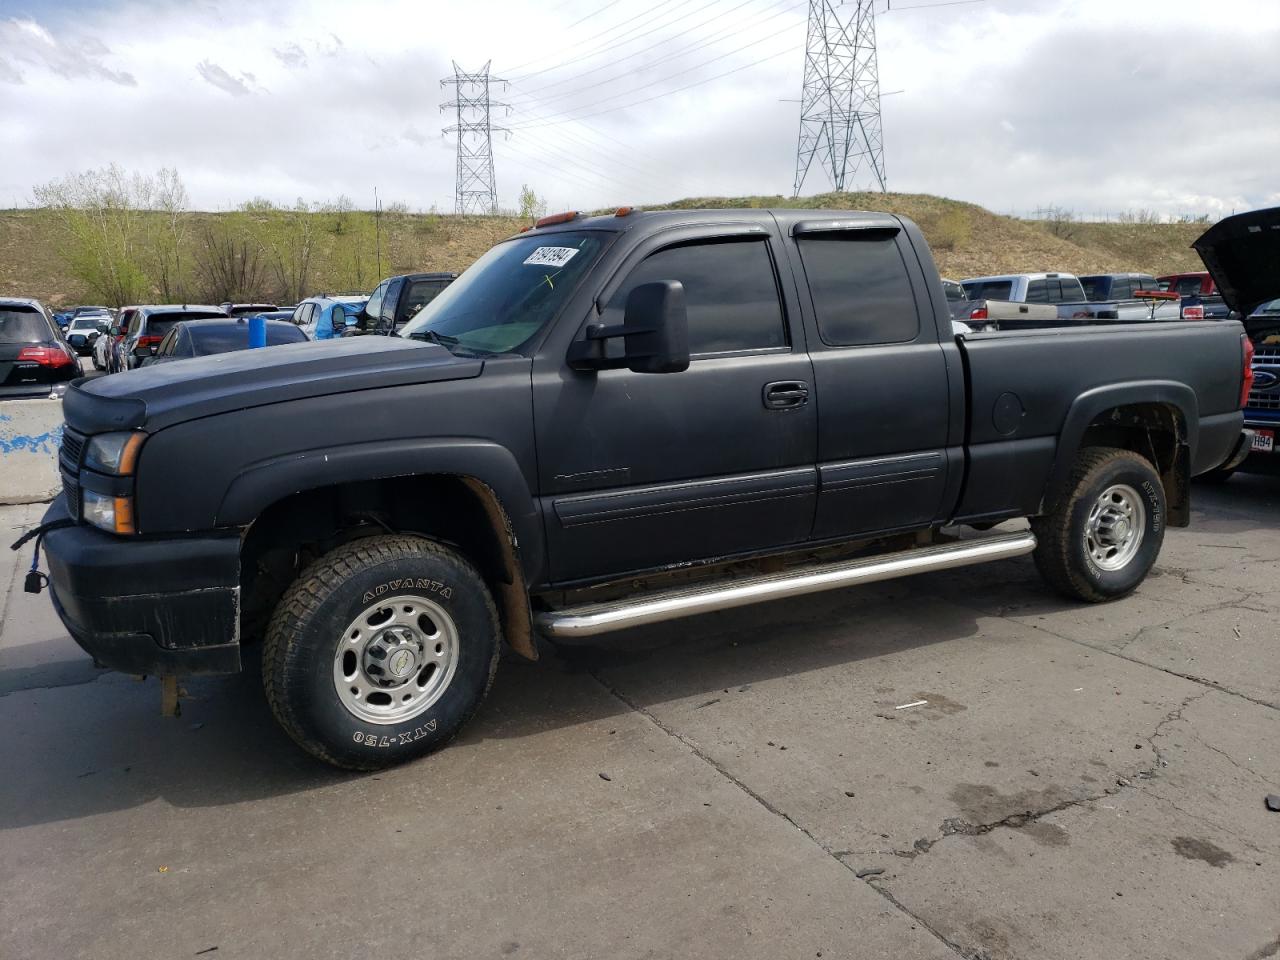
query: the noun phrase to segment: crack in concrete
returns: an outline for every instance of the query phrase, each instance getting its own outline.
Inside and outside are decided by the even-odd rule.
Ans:
[[[1258,855],[1268,855],[1272,852],[1259,846],[1251,839],[1240,834],[1228,826],[1187,809],[1152,789],[1148,789],[1142,794],[1147,798],[1160,802],[1182,814],[1189,819],[1231,837],[1248,850]]]
[[[1247,609],[1251,611],[1264,614],[1270,612],[1254,607],[1249,607],[1244,604],[1256,594],[1240,591],[1235,591],[1240,595],[1236,598],[1228,601],[1222,601],[1202,607],[1194,609],[1192,616],[1232,609]],[[1150,632],[1162,629],[1189,619],[1185,613],[1168,620],[1153,624],[1144,625],[1124,639],[1116,649],[1116,653],[1121,653],[1130,645]]]
[[[938,843],[952,836],[980,836],[1001,828],[1020,829],[1045,817],[1063,810],[1100,801],[1130,788],[1136,789],[1138,785],[1135,781],[1149,781],[1155,779],[1159,770],[1169,765],[1155,741],[1164,735],[1165,726],[1182,720],[1183,713],[1191,704],[1214,691],[1204,690],[1186,697],[1157,724],[1151,735],[1144,738],[1152,752],[1154,763],[1126,777],[1117,778],[1116,787],[1110,787],[1098,794],[1065,800],[1045,809],[1021,811],[992,822],[974,824],[960,818],[948,818],[941,824],[939,836],[917,839],[909,850],[894,849],[883,852],[903,859],[912,860],[929,852]]]
[[[644,706],[633,700],[591,668],[585,671],[610,694],[634,712],[642,716],[662,732],[682,745],[696,757],[770,813],[783,820],[856,878],[872,887],[903,913],[942,944],[964,960],[980,960],[986,952],[967,953],[924,920],[900,903],[887,891],[872,883],[878,876],[857,878],[857,868],[844,861],[841,855],[848,851],[833,852],[817,836],[748,785],[707,753],[694,741],[670,727]]]
[[[1194,739],[1207,749],[1220,755],[1234,767],[1253,778],[1258,782],[1268,786],[1272,785],[1272,780],[1247,765],[1236,760],[1224,750],[1206,741],[1193,727],[1189,732]]]
[[[1151,669],[1192,682],[1270,709],[1280,709],[1280,704],[1262,700],[1232,689],[1218,682],[1197,675],[1181,672],[1130,656],[1119,650],[1064,635],[1036,622],[1014,619],[1004,613],[995,613],[958,599],[947,597],[948,602],[983,615],[1007,620],[1019,626],[1029,627],[1054,638],[1075,644]],[[1221,607],[1221,605],[1214,605],[1195,612],[1207,612]],[[1168,623],[1176,622],[1186,617],[1178,617]],[[1256,594],[1245,594],[1246,599]],[[1272,613],[1268,610],[1255,612]],[[1234,604],[1227,604],[1226,609]]]

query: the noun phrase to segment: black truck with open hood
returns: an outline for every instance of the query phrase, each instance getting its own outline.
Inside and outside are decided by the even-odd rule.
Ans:
[[[1166,528],[1190,522],[1190,478],[1243,457],[1241,401],[1247,371],[1240,323],[1171,322],[956,335],[932,256],[917,226],[892,214],[802,210],[630,211],[609,216],[556,215],[492,248],[391,338],[331,341],[196,359],[76,384],[69,392],[60,462],[65,488],[41,526],[53,603],[72,636],[104,666],[165,677],[234,671],[258,656],[274,716],[302,747],[331,764],[368,769],[418,756],[448,741],[480,704],[496,670],[501,643],[536,659],[539,635],[565,644],[686,615],[1030,553],[1051,588],[1083,602],[1103,602],[1136,590],[1156,560]]]

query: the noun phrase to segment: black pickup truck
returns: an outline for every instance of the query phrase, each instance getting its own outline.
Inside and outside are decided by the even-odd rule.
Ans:
[[[488,251],[393,337],[329,341],[187,361],[77,384],[67,395],[61,463],[65,489],[42,525],[53,603],[71,635],[104,666],[159,676],[237,672],[246,656],[262,657],[266,695],[281,725],[308,752],[340,767],[370,769],[418,756],[445,743],[478,707],[494,675],[502,642],[534,659],[537,635],[572,644],[612,630],[770,599],[1031,553],[1050,587],[1081,601],[1105,601],[1134,591],[1154,563],[1167,526],[1188,524],[1190,478],[1242,456],[1243,328],[1237,323],[1188,322],[956,335],[928,245],[912,222],[886,214],[784,210],[630,212],[607,216],[558,215]],[[1030,518],[1030,528],[988,530],[1011,518]]]

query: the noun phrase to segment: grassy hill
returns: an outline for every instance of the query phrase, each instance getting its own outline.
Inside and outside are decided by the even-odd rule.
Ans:
[[[667,208],[731,207],[736,206],[883,210],[915,219],[927,236],[944,275],[956,278],[996,273],[1056,270],[1077,273],[1112,271],[1171,272],[1203,268],[1189,245],[1205,226],[1192,224],[1071,223],[1056,226],[997,215],[975,205],[926,195],[851,193],[793,199],[784,197],[692,198],[670,203]],[[396,213],[383,215],[381,260],[375,256],[372,213],[353,211],[338,215],[322,212],[304,215],[314,219],[314,240],[307,285],[315,292],[370,288],[384,275],[415,270],[462,270],[496,241],[517,231],[524,223],[516,218]],[[80,302],[88,296],[63,255],[63,236],[54,215],[44,209],[0,211],[0,294],[35,296],[54,306]],[[185,229],[191,239],[213,224],[230,217],[246,218],[267,230],[284,212],[190,214]],[[281,294],[266,280],[256,296],[277,299]],[[196,281],[190,281],[189,301],[201,299]]]

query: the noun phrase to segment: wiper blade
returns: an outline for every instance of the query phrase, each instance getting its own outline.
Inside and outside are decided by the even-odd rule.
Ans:
[[[409,338],[425,341],[437,343],[437,344],[447,346],[459,343],[458,338],[442,334],[434,330],[429,329],[425,329],[411,334]]]

